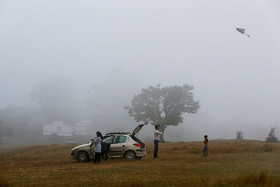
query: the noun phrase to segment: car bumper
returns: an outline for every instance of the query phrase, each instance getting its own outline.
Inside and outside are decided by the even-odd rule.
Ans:
[[[138,149],[134,152],[136,152],[136,156],[138,157],[142,157],[147,155],[146,150],[147,149]]]
[[[72,150],[70,154],[72,158],[72,159],[76,159],[76,158],[75,154]]]

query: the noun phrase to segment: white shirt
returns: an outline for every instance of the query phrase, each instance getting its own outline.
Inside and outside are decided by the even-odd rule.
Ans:
[[[155,130],[154,133],[154,139],[156,140],[160,140],[160,134],[161,134],[163,133],[158,130]]]
[[[95,146],[95,152],[100,153],[101,153],[101,145],[102,139],[100,137],[96,137],[94,140]]]

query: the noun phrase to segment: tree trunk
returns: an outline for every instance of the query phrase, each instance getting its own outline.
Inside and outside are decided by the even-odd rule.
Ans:
[[[162,129],[162,135],[161,133],[159,142],[161,143],[165,143],[164,136],[164,132],[166,127],[164,126]]]

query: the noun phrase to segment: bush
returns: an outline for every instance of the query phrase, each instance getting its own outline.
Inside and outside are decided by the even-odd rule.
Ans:
[[[243,140],[243,132],[240,130],[236,132],[236,139],[239,140]]]
[[[266,137],[266,142],[278,142],[278,140],[276,136],[275,135],[275,131],[276,127],[275,127],[271,128],[271,129],[269,133],[267,139]]]

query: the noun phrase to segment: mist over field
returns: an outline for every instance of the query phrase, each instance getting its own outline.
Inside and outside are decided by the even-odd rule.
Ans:
[[[127,1],[85,1],[62,0],[58,1],[14,0],[0,0],[0,124],[2,143],[5,144],[5,138],[28,134],[43,136],[43,126],[60,120],[71,126],[85,121],[91,124],[92,137],[98,129],[103,133],[113,131],[132,131],[138,123],[128,113],[124,106],[130,105],[132,98],[143,89],[160,84],[162,87],[187,84],[193,86],[194,99],[199,101],[200,107],[197,113],[184,115],[183,123],[178,126],[168,126],[165,132],[165,141],[195,141],[203,139],[204,134],[208,134],[209,139],[235,139],[237,129],[242,131],[245,139],[264,140],[272,127],[276,127],[276,135],[280,138],[280,35],[280,4],[278,0],[264,1],[260,0],[200,1]],[[138,135],[147,141],[153,141],[153,125],[147,125]],[[236,31],[237,27],[245,28],[250,37]]]

